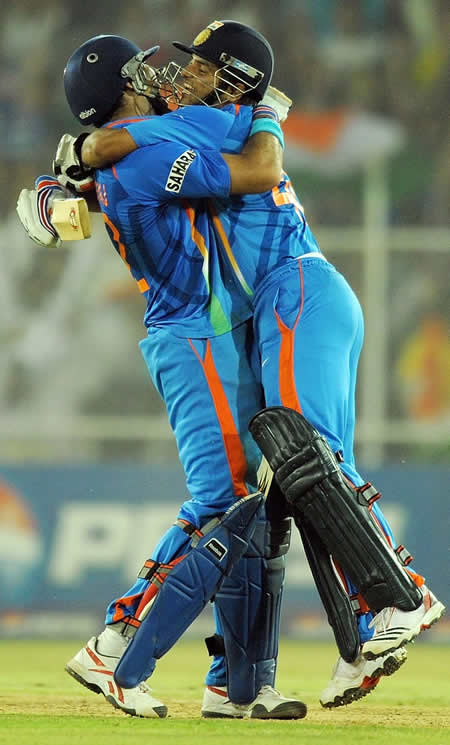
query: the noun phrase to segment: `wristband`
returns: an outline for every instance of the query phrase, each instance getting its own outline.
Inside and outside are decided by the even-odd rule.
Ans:
[[[253,122],[249,133],[249,137],[257,133],[262,132],[267,132],[277,137],[280,143],[282,148],[284,149],[284,138],[283,133],[278,123],[271,119],[263,118],[259,119],[259,118],[254,121]]]
[[[256,119],[265,118],[271,119],[279,123],[280,119],[278,113],[273,107],[260,103],[253,108],[252,118],[254,122]]]

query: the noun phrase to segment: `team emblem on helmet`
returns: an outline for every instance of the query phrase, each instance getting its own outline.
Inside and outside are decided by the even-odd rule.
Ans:
[[[202,44],[207,41],[207,39],[211,36],[212,32],[209,28],[205,28],[196,36],[193,42],[193,46],[198,46]]]
[[[225,24],[219,21],[214,21],[201,31],[199,33],[194,40],[192,45],[195,47],[204,44],[210,37],[213,31],[215,31],[219,28]]]

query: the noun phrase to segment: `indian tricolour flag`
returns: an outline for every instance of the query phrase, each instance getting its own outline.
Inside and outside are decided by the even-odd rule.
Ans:
[[[293,109],[282,126],[285,136],[285,168],[306,168],[324,172],[329,175],[340,175],[365,166],[375,160],[391,156],[403,146],[406,140],[404,128],[393,120],[369,113],[342,110],[314,113],[308,113]]]

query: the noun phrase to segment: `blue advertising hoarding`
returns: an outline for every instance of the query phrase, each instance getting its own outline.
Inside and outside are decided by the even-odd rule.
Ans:
[[[163,533],[172,523],[186,494],[182,469],[176,465],[172,467],[132,465],[0,466],[0,635],[72,634],[102,623],[106,604],[133,584],[137,573]],[[380,504],[391,524],[398,542],[403,543],[414,556],[413,567],[428,579],[433,590],[448,607],[450,600],[448,561],[450,469],[393,466],[366,473],[384,496]],[[294,528],[288,564],[283,612],[283,632],[294,633],[327,625],[297,534]],[[445,622],[435,627],[442,632],[449,630]]]

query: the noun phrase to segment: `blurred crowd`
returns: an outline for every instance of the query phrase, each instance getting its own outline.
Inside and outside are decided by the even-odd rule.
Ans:
[[[161,64],[178,55],[169,42],[176,39],[190,42],[209,21],[229,17],[252,25],[268,37],[273,46],[277,65],[273,83],[290,94],[296,109],[307,112],[350,108],[386,115],[406,127],[409,157],[401,158],[403,178],[397,173],[393,183],[398,192],[398,213],[393,213],[393,221],[439,224],[446,223],[446,196],[449,184],[447,122],[444,109],[447,98],[448,41],[450,29],[450,6],[443,0],[280,0],[276,3],[263,0],[135,0],[131,3],[113,3],[103,0],[62,3],[58,0],[16,0],[0,9],[0,176],[6,197],[0,206],[4,215],[14,205],[18,190],[38,173],[47,171],[61,131],[77,131],[77,126],[65,102],[61,76],[68,56],[81,43],[97,33],[123,34],[145,48],[159,42],[162,48],[159,58]],[[411,179],[411,162],[415,173]]]

